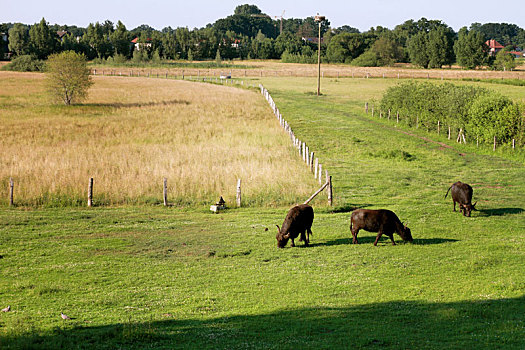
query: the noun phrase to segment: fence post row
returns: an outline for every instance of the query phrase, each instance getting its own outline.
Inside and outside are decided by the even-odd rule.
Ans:
[[[322,166],[319,162],[319,159],[314,157],[315,153],[311,151],[307,144],[296,137],[289,123],[285,120],[268,90],[261,84],[258,85],[261,93],[265,98],[272,109],[274,114],[279,122],[280,126],[287,132],[291,140],[292,144],[298,151],[302,159],[313,174],[315,179],[319,181],[320,184],[323,184],[322,179]],[[332,182],[327,170],[325,170],[326,176],[326,186],[323,186],[321,190],[326,187],[328,188],[327,193],[329,206],[332,206],[333,202],[332,195],[333,193]],[[368,103],[366,103],[366,109],[368,112]]]
[[[458,137],[457,135],[456,142],[466,144],[466,139],[465,132],[463,128],[459,128]],[[439,119],[437,122],[437,132],[439,136],[443,125]],[[497,139],[495,135],[493,141],[493,151],[495,151],[497,146]],[[450,141],[452,132],[450,124],[448,127],[448,133],[447,137]],[[416,128],[420,127],[419,126],[419,116],[416,116]],[[514,150],[516,146],[515,143],[515,139],[512,139],[512,143],[511,146]],[[368,113],[368,101],[365,104],[365,113]],[[396,122],[399,123],[399,112],[396,112]],[[390,119],[391,110],[389,108],[388,113],[388,119]],[[479,140],[476,136],[476,145],[479,146]],[[374,115],[374,107],[372,104],[372,118]],[[379,118],[382,118],[382,113],[380,110]]]

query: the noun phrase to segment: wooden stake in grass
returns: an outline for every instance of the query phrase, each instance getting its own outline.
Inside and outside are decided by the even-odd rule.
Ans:
[[[493,151],[497,150],[496,149],[496,136],[494,136]]]
[[[237,207],[241,207],[241,198],[242,200],[241,193],[241,179],[238,179],[237,183],[236,196],[236,201]]]
[[[328,205],[331,206],[334,204],[333,194],[332,181],[332,175],[328,176],[328,182],[327,180],[328,186]],[[328,172],[327,173],[328,175]]]
[[[9,187],[10,185],[9,198],[9,205],[12,206],[14,205],[14,182],[12,178],[10,178]]]
[[[88,188],[88,200],[87,205],[88,207],[92,207],[93,203],[93,178],[90,178]]]
[[[437,130],[438,136],[440,133],[440,122],[438,119]]]
[[[163,196],[164,206],[166,206],[168,205],[167,198],[167,178],[164,178],[163,185]]]
[[[368,114],[368,102],[366,102],[365,105],[365,113]]]

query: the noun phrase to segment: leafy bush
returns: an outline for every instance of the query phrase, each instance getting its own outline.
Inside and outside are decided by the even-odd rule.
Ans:
[[[44,65],[43,61],[36,58],[30,55],[23,55],[15,58],[8,64],[2,68],[3,70],[12,71],[28,72],[43,71],[44,69]]]
[[[379,65],[378,58],[376,54],[376,53],[371,50],[368,50],[362,54],[358,57],[354,59],[351,63],[353,66],[368,67],[376,67]]]
[[[312,55],[304,54],[297,54],[289,53],[288,51],[284,51],[281,57],[282,62],[287,63],[306,63],[310,64],[317,63],[317,55],[313,54]]]
[[[468,130],[479,138],[480,142],[492,142],[494,135],[499,143],[505,143],[510,141],[514,138],[519,138],[522,120],[521,114],[519,106],[506,97],[495,93],[482,95],[477,98],[471,105],[469,109],[469,119]]]
[[[405,82],[393,87],[389,88],[383,96],[380,105],[381,110],[385,111],[390,110],[394,113],[399,112],[405,122],[411,126],[416,124],[429,130],[435,130],[438,120],[443,125],[447,125],[457,128],[463,128],[466,136],[477,138],[482,142],[492,142],[494,135],[499,142],[509,142],[514,138],[521,144],[524,140],[524,123],[522,115],[522,108],[507,98],[495,92],[482,88],[470,86],[460,86],[449,83],[437,84],[426,82]]]

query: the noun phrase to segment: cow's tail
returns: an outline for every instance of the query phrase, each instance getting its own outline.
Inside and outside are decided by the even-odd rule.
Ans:
[[[444,197],[445,200],[452,186],[450,186],[448,190],[447,191],[447,192]]]

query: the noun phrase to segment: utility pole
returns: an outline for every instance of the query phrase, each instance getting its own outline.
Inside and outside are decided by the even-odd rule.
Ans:
[[[321,95],[320,94],[320,87],[321,67],[321,25],[324,20],[325,20],[325,16],[320,16],[318,13],[314,18],[315,22],[317,22],[319,27],[318,42],[318,73],[317,92],[317,96]]]

